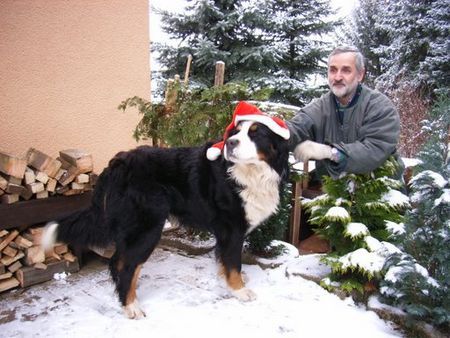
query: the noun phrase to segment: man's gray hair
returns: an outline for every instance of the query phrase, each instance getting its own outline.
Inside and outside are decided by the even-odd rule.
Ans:
[[[337,55],[342,53],[346,53],[350,52],[355,54],[356,58],[356,65],[355,63],[356,68],[359,72],[363,71],[365,67],[364,57],[360,51],[359,50],[359,49],[353,46],[338,46],[331,52],[328,58],[328,64],[329,66],[330,59],[332,56]]]

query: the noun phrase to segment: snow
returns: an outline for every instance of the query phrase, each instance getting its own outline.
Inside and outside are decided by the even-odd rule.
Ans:
[[[346,225],[346,228],[345,233],[352,238],[362,237],[368,235],[369,233],[368,228],[363,223],[355,222],[351,222]]]
[[[417,184],[417,181],[422,179],[425,177],[430,177],[432,180],[432,186],[443,189],[448,183],[448,181],[441,175],[440,174],[430,170],[426,170],[418,174],[411,179],[411,183],[414,188]]]
[[[342,265],[342,269],[353,269],[354,267],[358,267],[363,271],[371,273],[373,275],[376,273],[380,272],[384,264],[385,259],[375,252],[370,252],[364,248],[360,248],[343,256],[339,258],[339,261]]]
[[[398,190],[390,189],[389,191],[384,194],[381,198],[381,201],[386,202],[392,207],[396,208],[409,207],[410,205],[409,201],[409,197]]]
[[[243,269],[250,288],[257,293],[258,299],[252,302],[241,302],[231,296],[222,279],[217,276],[217,267],[212,253],[200,256],[189,257],[162,250],[158,248],[143,267],[137,291],[141,306],[148,316],[142,320],[132,320],[126,319],[118,302],[105,263],[86,272],[87,266],[78,273],[23,290],[13,291],[8,297],[2,296],[0,316],[0,332],[3,337],[159,337],[253,337],[359,337],[369,335],[373,337],[397,337],[402,336],[374,313],[354,304],[351,299],[341,300],[335,295],[328,292],[315,283],[294,274],[287,273],[289,266],[292,271],[305,259],[314,262],[309,256],[292,257],[277,268],[264,270],[256,265],[244,265]],[[5,320],[8,310],[15,319],[11,321]]]
[[[440,205],[441,204],[450,204],[450,189],[444,189],[441,195],[438,199],[435,200],[434,204],[436,207]]]
[[[418,273],[422,275],[427,281],[427,283],[435,287],[440,287],[439,283],[433,278],[429,276],[428,270],[421,265],[417,263],[413,264],[414,265],[406,264],[402,265],[401,263],[390,267],[386,273],[384,279],[393,283],[395,283],[400,280],[402,280],[404,274],[412,271],[413,270]],[[380,291],[383,293],[390,292],[389,289],[381,289]],[[400,297],[401,295],[400,293],[395,296]]]
[[[347,210],[343,208],[338,206],[334,206],[329,209],[325,215],[325,218],[331,220],[338,220],[343,221],[350,220],[350,216]]]
[[[389,232],[395,235],[401,235],[405,233],[405,227],[404,223],[398,223],[386,220],[385,222],[386,228]]]

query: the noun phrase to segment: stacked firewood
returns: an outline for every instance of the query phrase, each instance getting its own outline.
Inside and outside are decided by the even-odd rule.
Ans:
[[[29,200],[33,198],[39,199],[46,198],[52,195],[70,195],[79,194],[92,189],[97,177],[93,172],[93,164],[92,155],[82,150],[76,149],[63,150],[59,152],[59,156],[55,159],[36,149],[30,148],[27,153],[25,158],[19,158],[12,155],[0,152],[0,202],[6,204],[14,203],[20,200]]]
[[[79,270],[79,265],[76,256],[71,252],[66,244],[56,244],[52,250],[45,252],[41,244],[40,246],[43,227],[35,227],[27,230],[21,233],[17,230],[0,230],[0,293],[18,286],[26,287],[52,279],[55,273],[68,272],[74,272]]]

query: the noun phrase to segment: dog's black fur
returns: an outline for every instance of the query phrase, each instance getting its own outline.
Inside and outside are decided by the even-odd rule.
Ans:
[[[222,157],[212,162],[206,158],[206,151],[211,143],[198,147],[162,149],[146,146],[142,146],[127,152],[120,152],[110,161],[108,166],[101,174],[95,188],[91,206],[64,219],[57,221],[56,236],[55,240],[71,244],[74,248],[105,247],[114,242],[116,250],[110,261],[110,269],[121,303],[126,307],[135,301],[135,285],[140,266],[147,260],[160,239],[164,224],[169,215],[177,218],[181,224],[208,230],[216,237],[217,258],[223,267],[225,276],[232,289],[238,289],[244,286],[239,281],[233,280],[233,272],[237,273],[240,279],[241,263],[241,253],[245,236],[249,229],[244,202],[239,194],[246,182],[237,183],[230,173],[230,168],[236,164]],[[268,164],[280,176],[280,185],[288,176],[288,149],[287,142],[264,125],[258,124],[258,128],[248,133],[251,140],[256,146],[260,159]],[[229,138],[236,134],[239,130],[231,130]],[[132,317],[138,314],[127,314]]]

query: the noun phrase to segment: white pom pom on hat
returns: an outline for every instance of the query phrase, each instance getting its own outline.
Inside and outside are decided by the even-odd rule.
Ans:
[[[217,159],[221,154],[223,149],[224,144],[224,140],[220,142],[215,144],[208,148],[207,151],[206,155],[208,160],[213,161]]]

